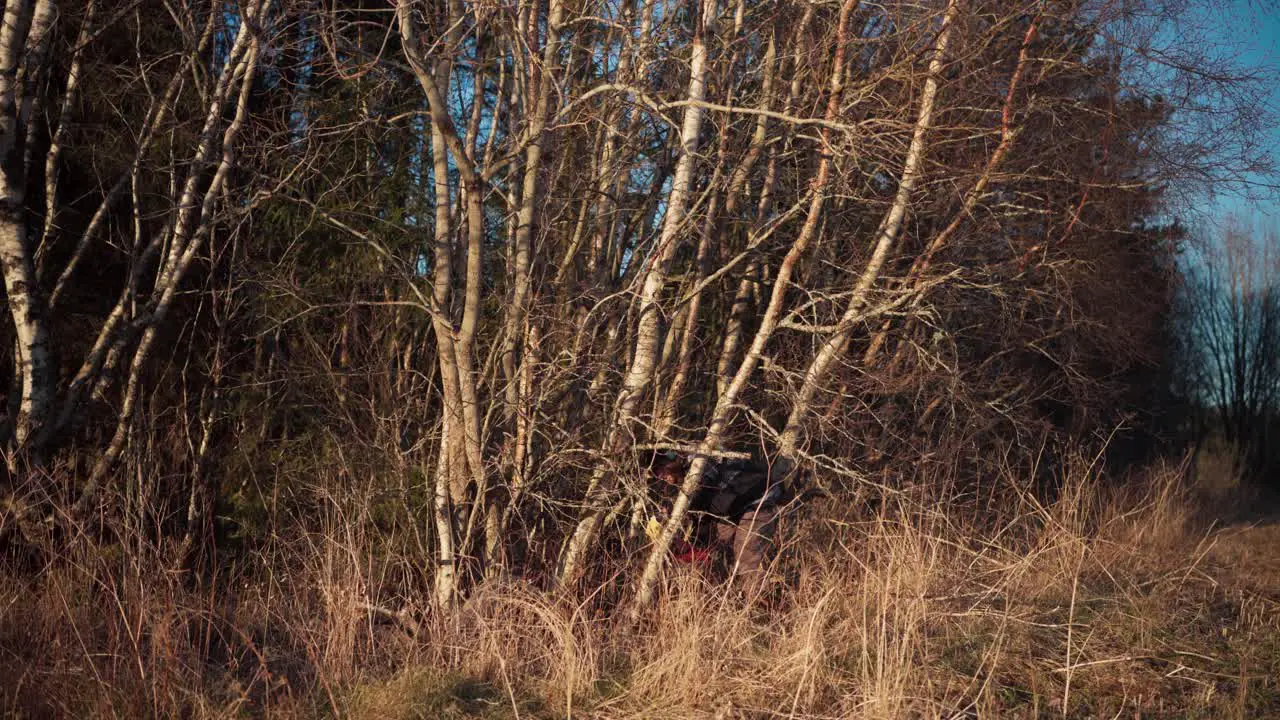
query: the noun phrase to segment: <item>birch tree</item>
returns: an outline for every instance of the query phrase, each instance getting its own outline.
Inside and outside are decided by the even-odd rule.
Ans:
[[[1222,162],[1230,133],[1159,91],[1167,79],[1143,63],[1157,62],[1203,97],[1231,74],[1143,31],[1165,7],[972,2],[780,4],[746,0],[473,3],[399,0],[385,7],[356,2],[144,1],[137,7],[10,0],[0,43],[0,124],[5,150],[1,240],[11,332],[8,455],[12,485],[44,457],[82,469],[68,486],[81,513],[135,503],[169,418],[182,417],[181,501],[228,483],[237,501],[266,508],[283,488],[309,498],[304,519],[343,493],[361,496],[412,550],[413,592],[447,610],[478,581],[507,573],[591,581],[626,568],[634,614],[645,608],[709,461],[753,446],[801,465],[832,491],[857,494],[869,472],[936,461],[969,478],[1006,442],[1027,462],[1035,433],[1080,438],[1107,421],[1150,356],[1178,235],[1163,223],[1179,183]],[[656,447],[685,449],[696,457],[657,543],[635,531],[649,509],[642,457]],[[1139,306],[1123,321],[1103,309],[1119,295]],[[155,516],[198,518],[170,507]]]
[[[34,250],[30,245],[24,207],[26,201],[29,154],[24,151],[34,99],[30,93],[45,70],[46,43],[55,11],[52,0],[24,1],[6,2],[0,36],[0,264],[3,268],[9,313],[15,327],[14,382],[18,399],[17,410],[5,429],[12,439],[5,459],[12,474],[24,464],[22,456],[31,451],[38,459],[51,419],[56,380],[44,297],[35,273]]]

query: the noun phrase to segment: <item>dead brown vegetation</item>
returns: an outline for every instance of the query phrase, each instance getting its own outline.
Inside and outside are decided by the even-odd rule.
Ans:
[[[878,497],[878,509],[819,506],[804,510],[810,521],[792,523],[769,590],[752,603],[689,572],[668,574],[644,623],[632,631],[600,604],[609,591],[555,592],[514,580],[483,585],[453,614],[385,611],[402,599],[387,596],[388,578],[411,559],[388,552],[345,516],[350,498],[329,507],[336,523],[320,532],[272,541],[261,557],[196,589],[172,567],[171,548],[146,547],[127,553],[80,538],[37,576],[6,576],[0,586],[5,711],[24,717],[125,717],[581,718],[1077,717],[1261,717],[1280,710],[1280,590],[1274,525],[1217,525],[1200,511],[1199,492],[1176,466],[1152,471],[1138,485],[1108,486],[1083,457],[1068,473],[1057,501],[1045,504],[1026,494],[997,519],[974,513],[971,501],[914,490]]]
[[[0,264],[5,283],[0,382],[8,408],[0,422],[0,655],[4,709],[33,716],[822,717],[1270,711],[1274,702],[1274,587],[1215,561],[1216,541],[1251,542],[1203,523],[1185,473],[1159,464],[1184,452],[1170,367],[1188,198],[1270,165],[1253,139],[1268,129],[1265,73],[1244,68],[1197,33],[1195,3],[1154,0],[804,0],[126,0],[6,0],[0,36]],[[669,566],[670,550],[712,455],[728,451],[794,468],[797,495],[770,590],[754,598]],[[671,507],[653,513],[643,454],[670,445],[694,450]]]

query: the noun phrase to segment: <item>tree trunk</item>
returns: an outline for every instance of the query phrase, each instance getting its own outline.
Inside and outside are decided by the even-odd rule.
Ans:
[[[689,202],[691,183],[704,110],[706,51],[704,32],[706,23],[714,11],[715,3],[704,0],[698,3],[696,26],[692,43],[690,79],[686,97],[691,103],[686,106],[681,131],[681,149],[667,202],[667,209],[659,241],[650,258],[639,302],[639,321],[636,333],[636,347],[615,404],[615,412],[604,449],[606,455],[616,456],[625,450],[627,439],[637,430],[634,426],[635,412],[651,380],[663,334],[661,324],[659,301],[667,280],[668,269],[678,247],[685,214]],[[593,475],[588,491],[587,509],[570,538],[562,564],[560,576],[563,583],[575,578],[581,558],[593,541],[605,508],[602,503],[606,468],[603,462]]]
[[[825,200],[830,173],[831,155],[824,153],[821,157],[812,185],[810,202],[805,222],[799,234],[781,263],[775,276],[769,303],[761,318],[761,323],[743,360],[725,391],[718,399],[708,424],[708,428],[683,482],[666,523],[650,551],[629,612],[630,617],[634,622],[649,603],[672,541],[684,522],[692,497],[701,483],[710,455],[718,449],[736,406],[737,400],[760,360],[763,351],[779,322],[783,303],[793,269],[814,238]],[[858,4],[858,0],[845,0],[841,8],[836,33],[835,59],[830,79],[830,89],[825,116],[828,121],[836,118],[843,90],[846,43],[850,15]],[[829,128],[823,128],[823,145],[828,146]]]
[[[41,74],[38,52],[28,55],[36,65],[21,67],[30,45],[42,43],[52,19],[53,8],[50,0],[39,0],[28,27],[24,27],[31,6],[29,1],[10,0],[6,5],[0,37],[0,267],[3,271],[10,315],[15,327],[15,378],[20,394],[16,417],[10,418],[10,452],[6,453],[12,473],[22,464],[21,455],[38,462],[46,439],[56,382],[45,304],[35,272],[35,263],[28,243],[25,205],[26,195],[26,168],[23,162],[22,141],[26,135],[22,109],[29,99],[18,96],[18,75],[20,68],[28,78]]]
[[[959,0],[949,0],[928,68],[926,80],[921,93],[920,107],[897,191],[889,210],[878,228],[871,257],[856,283],[836,330],[824,341],[808,367],[779,440],[780,452],[786,457],[794,457],[798,446],[803,423],[814,396],[837,359],[843,355],[854,325],[867,302],[868,294],[876,282],[890,250],[896,240],[909,206],[910,196],[920,176],[925,150],[925,140],[930,124],[948,40],[957,10]]]

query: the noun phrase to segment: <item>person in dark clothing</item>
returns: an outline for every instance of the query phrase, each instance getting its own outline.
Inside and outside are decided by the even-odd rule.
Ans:
[[[705,468],[701,482],[690,503],[686,532],[676,538],[672,548],[673,557],[677,562],[702,564],[711,562],[719,555],[728,554],[731,577],[754,583],[763,576],[772,546],[780,511],[790,501],[792,494],[787,482],[794,468],[794,463],[776,462],[771,465],[747,460],[713,460]],[[655,456],[652,469],[660,505],[669,509],[690,465],[688,457],[673,452]]]

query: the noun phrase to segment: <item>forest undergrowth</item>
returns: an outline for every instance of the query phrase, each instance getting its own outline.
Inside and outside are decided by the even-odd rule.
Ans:
[[[779,2],[768,0],[449,0],[6,0],[0,38],[0,600],[0,714],[25,718],[755,718],[1280,717],[1280,516],[1244,489],[1280,478],[1280,233],[1270,221],[1215,217],[1223,199],[1275,199],[1276,70],[1234,43],[1266,22],[1208,0]],[[781,550],[758,594],[667,560],[724,468],[770,492],[792,482],[800,497],[781,521]]]
[[[335,501],[327,529],[268,541],[249,561],[225,561],[200,581],[175,569],[174,546],[75,538],[37,573],[9,571],[0,582],[0,691],[4,714],[15,717],[546,718],[1268,717],[1280,712],[1280,525],[1257,511],[1261,499],[1244,493],[1227,468],[1204,461],[1152,468],[1126,484],[1111,483],[1083,462],[1065,470],[1051,502],[1021,491],[993,514],[984,498],[916,486],[878,492],[855,507],[818,499],[788,515],[770,582],[752,598],[681,567],[668,571],[652,611],[633,627],[610,608],[610,587],[555,591],[509,577],[482,584],[451,613],[426,612],[424,602],[389,594],[397,573],[420,559],[396,555],[348,508]],[[633,577],[625,570],[609,582],[627,585]]]

